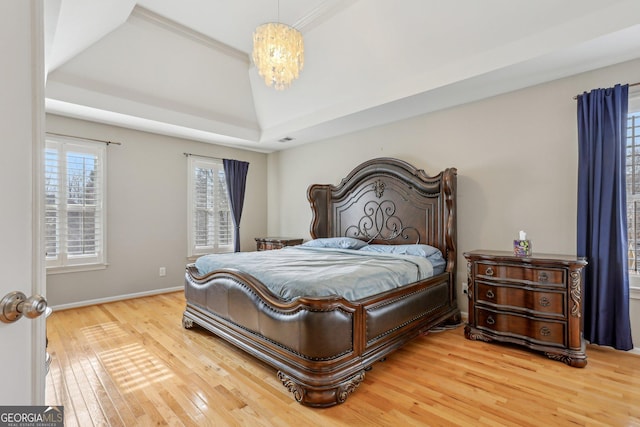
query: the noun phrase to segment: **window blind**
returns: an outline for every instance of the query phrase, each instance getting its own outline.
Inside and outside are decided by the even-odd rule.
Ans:
[[[628,113],[627,130],[626,157],[626,182],[627,204],[627,225],[629,249],[628,254],[629,270],[636,274],[640,272],[640,167],[640,112]]]
[[[104,189],[105,147],[97,144],[47,139],[45,153],[45,243],[47,267],[58,267],[104,263],[105,229]]]
[[[190,157],[190,176],[189,183],[190,191],[189,206],[190,228],[189,256],[211,253],[233,251],[233,220],[231,214],[223,165],[221,160]]]

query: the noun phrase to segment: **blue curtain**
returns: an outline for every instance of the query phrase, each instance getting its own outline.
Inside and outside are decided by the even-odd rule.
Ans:
[[[586,257],[589,263],[584,272],[584,293],[583,297],[584,319],[584,337],[593,344],[606,345],[622,350],[633,349],[629,313],[628,241],[627,237],[625,176],[626,136],[628,101],[628,85],[617,85],[608,89],[596,89],[578,96],[578,135],[579,143],[577,233],[577,254]]]
[[[234,223],[234,252],[240,252],[240,224],[245,196],[246,180],[249,164],[248,162],[239,161],[235,160],[223,159],[223,165],[226,179],[227,187]]]

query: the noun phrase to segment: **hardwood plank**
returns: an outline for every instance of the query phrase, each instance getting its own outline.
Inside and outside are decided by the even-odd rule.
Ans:
[[[186,330],[180,325],[185,302],[181,292],[55,312],[47,320],[51,366],[47,379],[46,404],[65,405],[65,425],[149,426],[153,425],[218,426],[254,425],[259,426],[343,426],[448,425],[524,426],[557,425],[621,426],[640,425],[640,356],[595,346],[587,346],[588,364],[584,369],[573,368],[519,347],[465,340],[462,328],[422,336],[390,355],[386,361],[375,364],[361,385],[344,404],[324,409],[307,408],[297,403],[277,379],[273,369],[201,328]]]
[[[94,423],[104,421],[101,411],[98,410],[99,406],[92,395],[93,391],[82,369],[82,362],[85,356],[84,349],[80,348],[76,334],[77,330],[69,329],[70,324],[62,323],[58,326],[59,330],[58,333],[67,337],[61,341],[63,351],[59,354],[57,350],[52,353],[52,357],[59,357],[60,363],[61,371],[68,394],[68,398],[73,404],[72,411],[73,419],[69,420],[70,425],[76,424],[82,426],[87,426],[94,425]]]

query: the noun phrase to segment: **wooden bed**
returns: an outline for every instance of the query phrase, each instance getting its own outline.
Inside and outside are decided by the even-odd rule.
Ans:
[[[316,407],[326,407],[341,403],[360,385],[372,365],[417,336],[442,323],[460,323],[460,313],[456,301],[455,278],[456,246],[456,168],[448,168],[432,178],[402,160],[381,158],[368,161],[358,166],[338,185],[310,185],[307,195],[313,212],[311,227],[311,238],[347,236],[378,244],[426,244],[439,248],[446,259],[445,271],[428,279],[353,302],[340,297],[297,298],[289,302],[279,298],[253,276],[237,270],[220,269],[201,277],[194,264],[187,265],[185,280],[186,309],[183,316],[183,327],[190,328],[196,323],[275,368],[278,377],[299,403]]]

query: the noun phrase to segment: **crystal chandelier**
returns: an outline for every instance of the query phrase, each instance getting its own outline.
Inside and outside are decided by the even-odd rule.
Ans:
[[[292,27],[281,23],[266,23],[257,27],[253,35],[253,59],[260,76],[264,78],[265,84],[278,90],[282,90],[290,86],[292,81],[298,78],[304,66],[304,46],[302,34]]]

